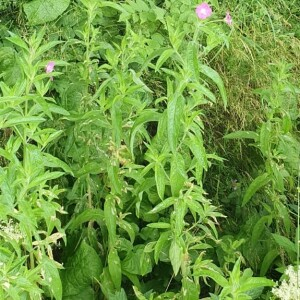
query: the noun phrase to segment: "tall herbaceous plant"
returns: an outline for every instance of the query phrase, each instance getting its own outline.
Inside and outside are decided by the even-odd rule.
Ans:
[[[227,108],[227,98],[222,79],[216,71],[210,67],[207,56],[229,45],[229,37],[236,23],[229,11],[220,11],[217,0],[199,4],[194,1],[152,1],[148,0],[106,1],[85,0],[75,1],[33,0],[25,3],[23,7],[29,23],[36,31],[27,39],[13,33],[6,39],[7,56],[14,64],[13,77],[10,69],[2,74],[0,103],[1,129],[5,134],[5,141],[1,146],[0,187],[1,191],[0,264],[0,298],[7,299],[187,299],[192,300],[211,294],[212,299],[251,299],[251,292],[261,293],[263,286],[272,286],[273,282],[264,278],[256,278],[250,269],[241,270],[241,259],[236,260],[231,270],[223,270],[214,263],[214,246],[219,242],[218,229],[220,219],[225,217],[208,199],[202,184],[203,176],[214,161],[223,159],[213,153],[207,153],[203,140],[205,129],[202,118],[207,108],[219,102]],[[40,28],[46,21],[48,28]]]
[[[59,72],[51,72],[48,65],[49,61],[44,60],[45,54],[61,42],[56,41],[45,43],[44,38],[45,30],[41,29],[26,40],[11,32],[2,49],[9,66],[6,71],[2,73],[0,106],[2,138],[0,152],[1,157],[0,176],[1,201],[0,212],[0,261],[1,265],[0,274],[0,299],[42,299],[42,293],[61,300],[62,288],[58,270],[63,267],[53,259],[53,248],[62,241],[66,242],[65,232],[61,225],[60,216],[65,213],[64,209],[57,201],[62,190],[54,181],[66,173],[73,174],[68,165],[49,153],[47,149],[58,139],[63,132],[49,126],[54,118],[60,118],[69,114],[66,110],[58,106],[52,97],[47,96],[53,78],[59,75]],[[57,65],[66,65],[61,61],[57,61]]]

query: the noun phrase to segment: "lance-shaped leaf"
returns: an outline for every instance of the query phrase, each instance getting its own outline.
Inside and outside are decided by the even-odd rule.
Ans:
[[[173,269],[175,276],[178,274],[181,264],[182,260],[183,250],[178,240],[175,238],[171,243],[169,254],[170,259]]]
[[[225,109],[227,105],[227,97],[226,92],[223,81],[222,80],[219,74],[214,70],[208,66],[206,65],[201,65],[200,68],[200,72],[207,76],[208,77],[218,86],[223,102]]]
[[[115,202],[112,196],[110,195],[108,195],[105,200],[104,207],[104,213],[105,223],[107,227],[109,238],[110,245],[114,246],[116,239],[116,211]]]
[[[268,173],[264,173],[256,178],[254,180],[250,185],[246,191],[246,192],[243,198],[242,205],[243,206],[247,204],[248,202],[252,197],[259,189],[267,184],[270,180],[269,174]]]
[[[175,203],[176,198],[172,197],[168,198],[164,200],[156,206],[150,211],[147,213],[151,214],[155,214],[167,208]]]
[[[170,178],[170,182],[172,194],[174,196],[179,196],[179,191],[183,188],[184,184],[187,179],[187,176],[185,170],[185,163],[183,158],[181,154],[177,153],[174,153],[172,157],[171,163]]]
[[[114,247],[110,249],[108,256],[108,266],[110,275],[116,289],[119,290],[121,289],[121,281],[122,277],[121,266],[120,258],[119,258],[117,250]]]
[[[230,133],[224,136],[225,139],[254,139],[252,140],[257,141],[259,138],[259,136],[256,132],[252,131],[236,131],[231,133]]]

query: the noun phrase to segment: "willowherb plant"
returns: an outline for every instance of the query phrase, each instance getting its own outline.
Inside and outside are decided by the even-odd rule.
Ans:
[[[2,75],[5,80],[10,72],[9,68],[15,68],[13,80],[0,83],[1,94],[0,109],[1,118],[0,129],[9,132],[3,145],[0,149],[0,155],[5,158],[0,168],[0,198],[1,202],[0,215],[1,220],[0,233],[1,256],[0,299],[42,299],[43,294],[60,300],[62,296],[62,287],[58,270],[63,266],[54,260],[53,250],[60,241],[66,237],[58,216],[65,213],[62,206],[57,201],[63,190],[50,182],[62,176],[65,172],[72,173],[71,169],[63,162],[46,151],[62,132],[48,126],[46,122],[60,115],[68,115],[67,111],[59,107],[52,98],[46,96],[51,83],[50,76],[57,76],[59,72],[46,73],[44,69],[48,61],[42,61],[47,51],[60,43],[60,41],[44,42],[45,29],[41,29],[26,40],[13,33],[7,39],[11,44],[14,60],[13,66],[8,65]]]
[[[29,1],[23,8],[30,24],[41,24],[62,17],[51,28],[58,29],[57,23],[66,29],[53,34],[53,41],[44,43],[44,29],[25,40],[12,33],[8,39],[10,49],[1,49],[10,59],[1,75],[0,125],[5,134],[5,142],[1,141],[0,200],[3,204],[0,208],[0,299],[104,299],[172,299],[195,300],[211,291],[211,299],[248,299],[261,293],[264,286],[273,286],[273,282],[263,277],[254,277],[252,271],[241,266],[240,249],[247,239],[229,236],[220,243],[219,238],[220,218],[224,217],[206,194],[203,179],[214,160],[223,161],[220,157],[207,151],[205,143],[206,130],[203,120],[206,109],[220,100],[227,107],[227,97],[222,79],[207,61],[207,54],[218,54],[219,49],[229,44],[228,34],[235,27],[230,13],[223,10],[218,17],[218,1],[209,1],[196,6],[193,0],[180,1],[174,0],[159,1],[143,0],[105,1],[84,0],[76,1],[39,1]],[[223,250],[216,254],[224,258],[224,268],[217,267],[215,247],[218,243]],[[54,38],[62,33],[68,41],[60,48],[60,42]],[[69,64],[56,59],[60,50],[62,57],[67,57]],[[63,66],[68,66],[67,72],[59,73]],[[251,133],[259,141],[259,133]],[[46,19],[41,12],[49,11]],[[45,56],[51,48],[52,56]],[[285,128],[290,128],[287,118]]]

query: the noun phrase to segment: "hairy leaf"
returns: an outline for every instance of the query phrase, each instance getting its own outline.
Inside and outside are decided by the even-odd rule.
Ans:
[[[83,293],[86,295],[90,290],[94,280],[99,280],[103,268],[102,263],[98,255],[95,250],[84,241],[82,241],[79,247],[76,249],[74,254],[69,257],[65,265],[65,269],[61,271],[61,275],[63,286],[63,299],[69,299],[66,297],[73,297],[70,299],[75,299],[76,296],[78,300],[80,295]]]
[[[297,247],[294,243],[284,236],[283,236],[276,234],[272,234],[273,237],[277,244],[281,247],[287,251],[291,251],[292,252],[297,253]]]
[[[169,254],[170,259],[173,269],[175,276],[178,274],[181,264],[182,260],[183,250],[177,239],[174,239],[171,243]]]
[[[116,239],[116,217],[117,219],[116,212],[115,201],[111,195],[108,195],[106,198],[104,205],[104,212],[105,224],[106,224],[109,236],[110,245],[113,246],[114,246]]]
[[[226,92],[223,81],[222,80],[219,74],[214,70],[208,66],[202,64],[200,67],[200,72],[207,76],[208,77],[218,86],[223,102],[225,109],[227,105],[227,97]]]
[[[62,284],[61,279],[59,275],[57,263],[53,260],[45,256],[44,256],[41,263],[42,270],[44,271],[45,281],[49,288],[55,299],[60,300],[62,299]]]
[[[253,180],[250,185],[247,189],[243,198],[242,205],[243,206],[247,204],[252,197],[260,188],[264,186],[270,181],[270,177],[268,173],[264,173]]]
[[[177,153],[174,153],[172,157],[171,163],[170,178],[170,183],[171,187],[172,195],[176,197],[179,196],[179,191],[183,188],[184,184],[187,179],[187,176],[185,170],[185,163],[183,158],[181,154]]]
[[[169,198],[168,198],[164,200],[156,206],[150,211],[147,213],[151,214],[155,214],[165,209],[174,204],[174,203],[176,199],[177,198],[171,197]]]
[[[24,4],[24,10],[29,22],[33,25],[43,24],[54,20],[62,14],[68,7],[70,3],[70,0],[46,0],[48,1],[40,0],[35,0]]]
[[[164,199],[165,185],[165,176],[164,169],[160,162],[157,162],[155,165],[155,178],[157,190],[159,196],[162,201]]]
[[[237,131],[225,135],[224,138],[227,139],[254,139],[252,140],[257,141],[259,137],[259,136],[256,132],[252,131]]]
[[[280,253],[279,252],[277,249],[271,249],[265,256],[261,264],[260,272],[260,276],[265,276],[265,275],[268,271],[271,265],[275,259],[275,258],[279,256]]]
[[[95,221],[100,225],[104,220],[104,212],[100,209],[87,209],[85,210],[77,216],[71,219],[67,226],[68,229],[72,231],[76,229],[84,223],[87,222],[96,220]]]
[[[121,289],[121,281],[122,277],[121,264],[119,256],[117,251],[114,247],[110,249],[108,256],[108,266],[110,275],[116,289],[119,290]]]

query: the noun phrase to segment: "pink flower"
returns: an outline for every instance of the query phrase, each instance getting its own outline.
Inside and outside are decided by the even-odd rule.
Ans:
[[[201,19],[205,19],[211,16],[212,12],[212,10],[210,6],[205,2],[203,2],[203,3],[197,6],[195,11],[196,11],[197,16]]]
[[[47,73],[51,73],[54,69],[55,63],[54,61],[49,61],[45,68],[45,72]],[[51,82],[53,79],[52,75],[50,78]]]
[[[49,61],[48,64],[47,64],[45,69],[46,73],[50,73],[54,70],[55,62],[53,61]]]
[[[228,10],[226,13],[225,19],[224,17],[224,22],[228,24],[226,25],[232,26],[233,21],[231,16]]]

